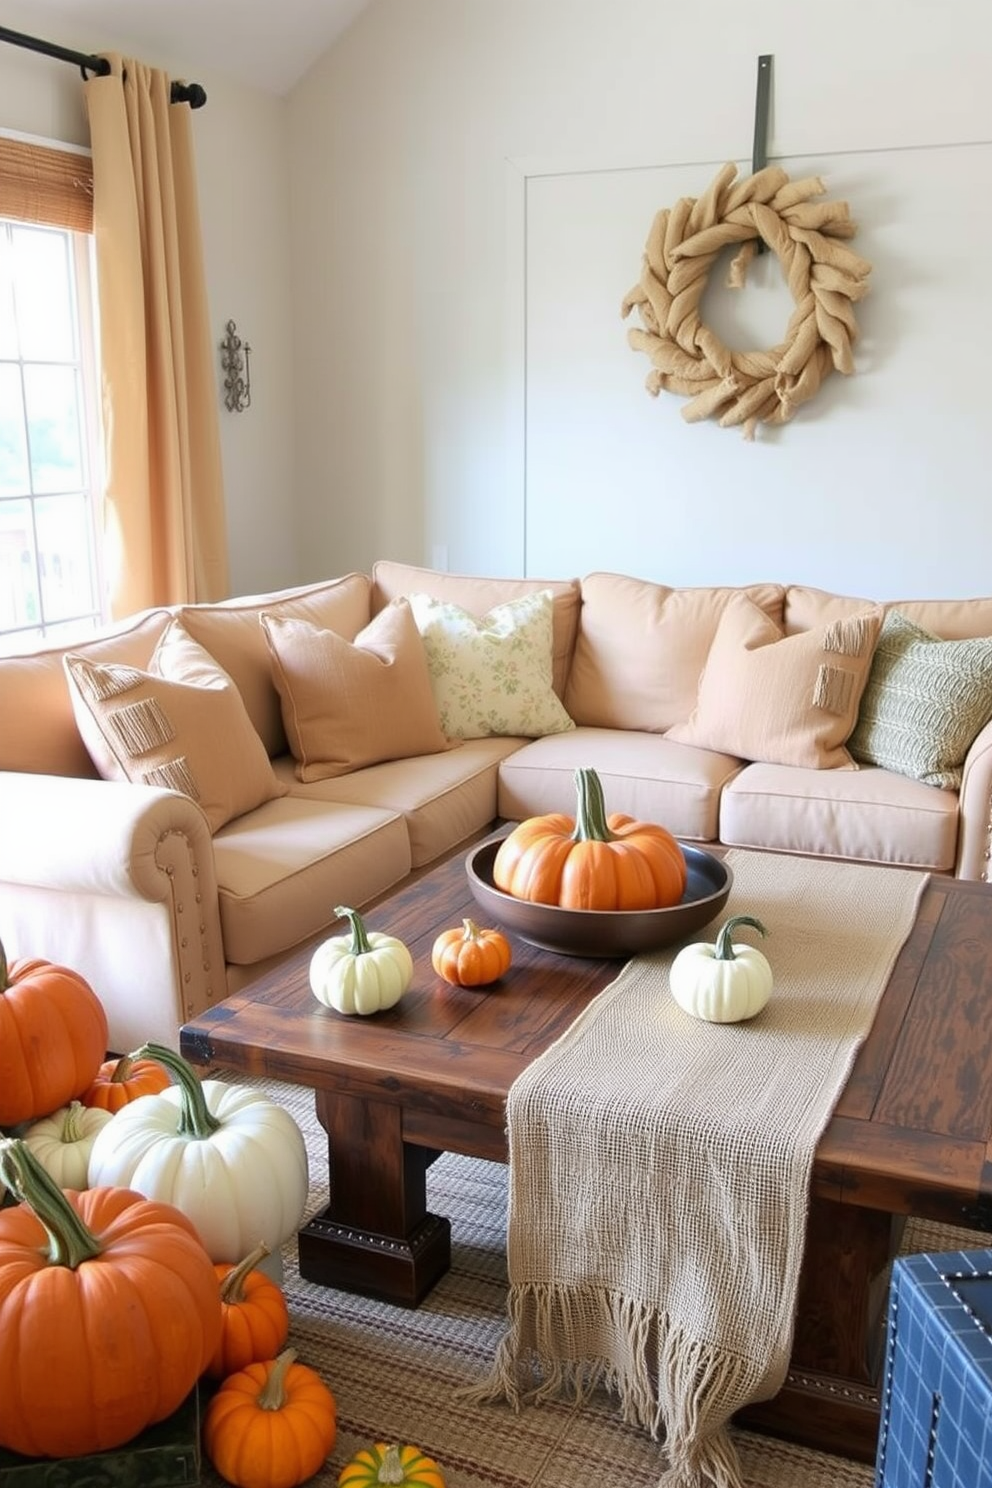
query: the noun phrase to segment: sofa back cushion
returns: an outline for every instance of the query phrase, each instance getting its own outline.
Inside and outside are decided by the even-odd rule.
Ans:
[[[372,568],[372,610],[375,614],[393,599],[413,593],[426,594],[437,600],[458,605],[479,619],[498,605],[544,589],[551,591],[553,608],[552,625],[553,640],[552,683],[558,698],[563,697],[572,656],[579,616],[580,588],[578,580],[500,579],[466,576],[441,572],[388,560],[379,560]]]
[[[968,599],[935,600],[925,599],[885,601],[882,606],[886,610],[896,609],[906,618],[942,639],[950,640],[992,637],[992,596]],[[867,599],[835,594],[812,587],[793,585],[785,589],[785,624],[787,633],[792,634],[856,612],[871,602]]]
[[[675,588],[617,574],[597,572],[582,578],[582,604],[573,660],[564,699],[566,708],[577,725],[661,732],[688,718],[696,702],[699,680],[722,614],[734,594],[743,594],[777,624],[781,624],[785,588],[774,584],[757,584],[738,589],[720,586]]]
[[[250,721],[237,687],[209,653],[190,637],[181,624],[174,620],[163,632],[146,670],[117,660],[96,661],[91,653],[68,652],[63,662],[79,730],[101,777],[176,790],[198,802],[214,832],[231,820],[287,792],[275,776],[268,756]]]
[[[77,727],[62,660],[69,650],[83,651],[96,662],[114,659],[138,667],[146,667],[171,617],[166,609],[155,609],[138,614],[94,639],[0,659],[0,696],[8,723],[0,731],[0,770],[95,778],[98,774]]]
[[[369,623],[371,582],[366,574],[352,573],[323,583],[218,603],[183,606],[176,612],[190,635],[212,655],[236,684],[253,725],[271,758],[286,752],[287,746],[279,697],[273,679],[268,646],[259,621],[260,613],[295,618],[352,640]]]
[[[789,636],[746,596],[738,594],[725,607],[700,680],[697,702],[689,720],[670,729],[668,739],[753,761],[822,769],[855,767],[845,744],[855,725],[883,618],[882,606],[870,606],[812,629]]]

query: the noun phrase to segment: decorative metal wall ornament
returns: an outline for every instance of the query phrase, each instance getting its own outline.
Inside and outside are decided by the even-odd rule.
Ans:
[[[226,325],[226,335],[220,345],[222,370],[226,373],[224,384],[226,409],[233,412],[244,412],[251,404],[250,369],[250,345],[237,336],[235,321],[229,320]]]
[[[621,302],[623,318],[636,308],[643,327],[628,330],[629,345],[649,356],[653,367],[644,384],[653,396],[664,390],[690,396],[681,413],[688,423],[715,416],[722,427],[742,426],[745,439],[753,439],[757,424],[785,424],[833,369],[849,375],[854,369],[852,346],[858,334],[852,305],[867,293],[871,265],[837,240],[856,235],[846,202],[813,201],[826,190],[819,176],[791,182],[785,170],[771,165],[736,183],[737,166],[726,164],[701,198],[686,197],[656,214],[645,246],[641,278]],[[729,287],[743,288],[748,265],[762,241],[777,255],[795,304],[783,342],[766,351],[732,352],[700,319],[699,307],[710,270],[726,245],[741,244],[730,266]]]

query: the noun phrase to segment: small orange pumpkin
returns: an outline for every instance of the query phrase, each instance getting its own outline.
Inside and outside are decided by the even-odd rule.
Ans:
[[[594,769],[582,767],[575,772],[577,807],[575,819],[556,813],[528,818],[511,830],[498,849],[493,866],[493,881],[500,890],[522,900],[580,910],[646,910],[677,905],[685,892],[687,872],[684,854],[675,838],[666,828],[617,813],[607,816],[601,783]]]
[[[101,1064],[93,1081],[80,1097],[82,1105],[107,1110],[112,1114],[141,1095],[158,1093],[168,1087],[170,1080],[167,1070],[157,1061],[150,1059],[139,1059],[130,1053],[121,1057],[107,1060]]]
[[[285,1345],[289,1330],[289,1316],[284,1292],[275,1281],[258,1268],[259,1262],[271,1253],[268,1246],[262,1241],[237,1264],[219,1263],[214,1268],[219,1282],[222,1308],[222,1327],[220,1340],[206,1371],[210,1378],[222,1379],[243,1369],[249,1364],[273,1359]]]
[[[484,986],[494,982],[510,968],[512,957],[511,947],[505,935],[497,929],[480,929],[471,918],[466,917],[461,928],[453,928],[442,932],[435,940],[432,951],[432,965],[436,973],[450,983],[464,987]]]
[[[336,1440],[336,1402],[332,1393],[313,1369],[295,1362],[297,1353],[292,1348],[283,1350],[276,1359],[254,1363],[225,1379],[207,1406],[203,1426],[203,1446],[214,1468],[236,1488],[292,1488],[314,1475],[324,1463]]]
[[[9,962],[0,942],[0,1128],[41,1118],[64,1106],[88,1087],[106,1054],[108,1031],[106,1013],[95,993],[83,977],[71,969],[40,959],[23,959]]]

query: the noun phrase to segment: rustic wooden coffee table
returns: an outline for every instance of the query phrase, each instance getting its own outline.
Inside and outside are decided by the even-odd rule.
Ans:
[[[327,1133],[332,1173],[331,1204],[299,1233],[300,1271],[313,1281],[415,1307],[450,1265],[449,1221],[426,1211],[426,1170],[443,1150],[506,1162],[505,1101],[511,1083],[618,973],[621,963],[562,957],[514,941],[514,967],[493,989],[473,991],[447,986],[431,969],[430,952],[436,934],[476,911],[458,855],[367,912],[367,925],[403,938],[415,958],[414,983],[396,1008],[368,1019],[343,1017],[317,1003],[309,987],[307,950],[181,1029],[180,1048],[189,1061],[300,1084],[314,1089],[317,1114]],[[775,1398],[741,1414],[742,1421],[816,1447],[873,1461],[879,1416],[879,1366],[889,1270],[907,1215],[992,1231],[992,887],[935,877],[924,894],[916,924],[893,970],[872,1029],[817,1150],[793,1352],[788,1380]]]

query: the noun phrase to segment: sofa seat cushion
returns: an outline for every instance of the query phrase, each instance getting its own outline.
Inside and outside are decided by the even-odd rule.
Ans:
[[[295,779],[291,757],[275,761],[275,770],[297,797],[371,806],[403,816],[409,837],[412,865],[419,868],[487,829],[497,816],[497,772],[501,760],[519,748],[524,741],[515,738],[495,737],[465,741],[445,753],[378,764],[343,777],[304,785]]]
[[[334,921],[338,904],[361,905],[400,881],[411,869],[408,834],[402,817],[387,810],[285,795],[232,822],[213,837],[222,934],[227,962],[250,965],[277,952],[285,952],[320,932]]]
[[[675,743],[653,733],[580,727],[573,732],[532,741],[504,760],[499,769],[498,815],[514,821],[549,812],[561,812],[574,817],[576,808],[575,769],[592,766],[601,778],[608,812],[621,812],[665,827],[677,837],[704,842],[717,840],[720,793],[742,768],[740,759]]]
[[[946,872],[954,871],[958,827],[958,796],[880,768],[864,767],[856,771],[836,771],[756,763],[748,765],[725,789],[720,810],[720,839],[725,845],[832,856]]]

